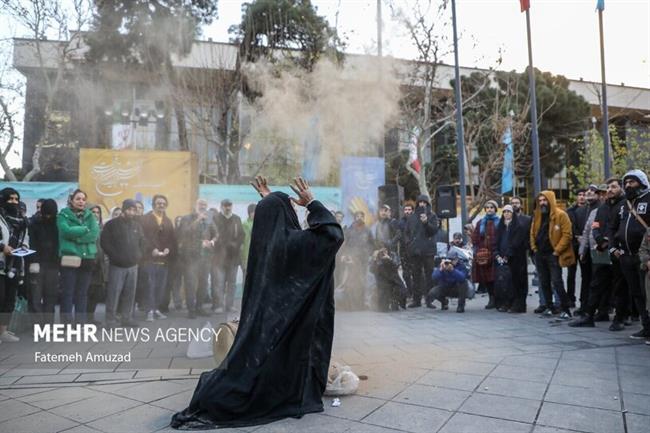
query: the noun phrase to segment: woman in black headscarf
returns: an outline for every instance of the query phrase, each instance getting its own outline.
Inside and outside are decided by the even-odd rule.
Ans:
[[[203,429],[219,427],[238,427],[263,424],[287,417],[300,417],[304,414],[323,411],[322,396],[326,386],[333,336],[334,316],[333,281],[334,259],[343,239],[342,229],[329,210],[313,198],[306,182],[299,178],[292,187],[300,198],[294,199],[281,192],[270,193],[264,178],[258,177],[253,185],[264,198],[257,204],[252,231],[239,328],[231,350],[219,368],[202,374],[188,408],[174,415],[171,426],[178,429]],[[307,208],[309,228],[302,231],[291,201]]]
[[[19,203],[20,195],[15,189],[7,187],[0,191],[0,310],[0,342],[16,342],[20,339],[7,329],[9,323],[14,310],[16,296],[19,286],[23,283],[24,267],[24,262],[23,258],[13,256],[12,251],[24,245],[25,236],[27,231],[27,219],[21,215]]]

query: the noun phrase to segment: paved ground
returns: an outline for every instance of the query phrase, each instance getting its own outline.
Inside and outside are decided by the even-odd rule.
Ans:
[[[487,298],[478,298],[469,302],[466,313],[425,309],[397,313],[337,312],[334,359],[350,365],[357,374],[368,375],[356,395],[342,398],[341,407],[332,407],[330,398],[325,398],[325,413],[254,428],[220,431],[359,433],[419,432],[461,433],[553,433],[580,432],[615,433],[646,433],[650,431],[650,347],[627,337],[640,328],[636,324],[623,332],[611,334],[603,323],[594,329],[572,329],[563,324],[554,324],[533,314],[515,315],[483,310]],[[131,432],[170,431],[168,424],[171,414],[187,406],[199,372],[212,367],[211,360],[190,361],[185,359],[185,345],[172,345],[164,350],[142,344],[130,348],[135,358],[130,365],[96,366],[92,369],[81,369],[73,365],[55,365],[47,369],[31,364],[36,344],[23,341],[20,346],[0,345],[0,432]],[[189,320],[180,318],[169,320],[176,324],[187,324]],[[529,305],[537,306],[531,296]]]

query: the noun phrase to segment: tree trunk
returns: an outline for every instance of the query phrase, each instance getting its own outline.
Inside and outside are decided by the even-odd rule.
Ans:
[[[184,107],[182,101],[176,96],[174,87],[176,82],[176,75],[171,62],[171,59],[168,55],[165,60],[165,67],[170,89],[170,96],[172,103],[177,124],[179,143],[180,150],[190,151],[187,134],[186,122],[184,112]]]

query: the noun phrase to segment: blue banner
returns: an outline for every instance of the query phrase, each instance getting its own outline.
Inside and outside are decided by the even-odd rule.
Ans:
[[[604,2],[604,0],[597,0],[596,10],[603,11],[605,7]]]
[[[505,146],[503,167],[502,171],[501,194],[504,194],[513,190],[514,174],[514,155],[511,126],[508,126],[503,136],[502,141]]]
[[[378,187],[385,183],[385,163],[383,158],[375,157],[343,157],[341,163],[341,190],[343,203],[344,223],[349,225],[352,221],[354,212],[359,211],[363,211],[365,215],[366,223],[369,227],[374,222],[378,209]]]

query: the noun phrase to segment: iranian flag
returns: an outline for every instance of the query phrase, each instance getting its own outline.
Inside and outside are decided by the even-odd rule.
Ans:
[[[419,129],[415,128],[412,134],[411,139],[409,143],[409,157],[408,162],[409,166],[413,168],[417,173],[420,173],[421,167],[419,160],[418,161],[417,143],[419,135]]]

